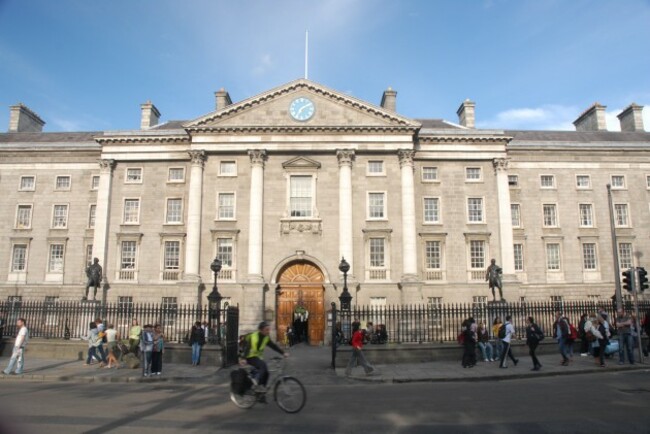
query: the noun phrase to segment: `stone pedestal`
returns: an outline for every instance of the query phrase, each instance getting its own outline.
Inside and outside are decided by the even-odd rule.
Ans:
[[[259,323],[265,320],[264,315],[264,310],[265,306],[264,299],[264,283],[247,283],[243,285],[243,301],[240,307],[240,318],[239,322],[240,326],[240,334],[245,334],[251,332],[256,331]]]
[[[400,285],[402,293],[402,304],[406,305],[421,304],[424,302],[421,289],[421,282],[413,281],[401,281]]]

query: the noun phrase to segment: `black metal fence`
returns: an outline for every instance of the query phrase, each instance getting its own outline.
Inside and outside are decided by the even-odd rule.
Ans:
[[[528,317],[532,316],[548,335],[552,335],[552,326],[555,320],[555,313],[560,309],[576,327],[582,314],[596,312],[596,304],[592,301],[568,301],[560,302],[544,301],[540,302],[506,303],[446,304],[399,305],[382,307],[370,306],[355,306],[351,312],[351,321],[358,320],[364,325],[371,321],[374,326],[384,325],[388,334],[388,342],[405,343],[447,342],[456,340],[462,323],[465,319],[472,317],[479,323],[485,323],[492,336],[492,323],[497,316],[504,322],[506,315],[510,315],[519,336],[523,336]],[[646,300],[639,302],[639,311],[642,318],[650,308],[650,301]],[[611,303],[603,303],[603,307],[614,317]],[[633,306],[629,303],[625,303],[626,312],[633,312]]]
[[[3,332],[4,336],[16,336],[16,320],[21,317],[25,319],[30,332],[30,337],[61,339],[78,339],[88,334],[89,323],[99,317],[108,325],[112,324],[117,330],[122,338],[127,338],[134,318],[142,325],[149,324],[161,324],[167,342],[186,342],[192,325],[197,321],[210,321],[208,306],[168,304],[158,304],[108,303],[104,305],[97,302],[71,301],[59,301],[52,303],[41,301],[0,301],[0,318],[6,326]],[[221,309],[221,336],[226,338],[227,309]],[[216,336],[216,317],[212,321],[209,337]]]

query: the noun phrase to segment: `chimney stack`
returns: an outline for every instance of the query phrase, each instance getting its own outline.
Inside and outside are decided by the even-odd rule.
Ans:
[[[460,106],[457,111],[458,116],[460,125],[465,127],[475,129],[475,103],[468,99],[466,99]]]
[[[389,86],[388,89],[383,93],[381,103],[381,107],[389,111],[396,112],[396,99],[397,91],[392,90]]]
[[[606,107],[597,102],[596,102],[579,116],[573,123],[577,131],[607,131],[606,118]]]
[[[621,131],[644,131],[643,115],[642,117],[643,106],[640,106],[634,103],[632,103],[617,116],[619,120],[620,124]]]
[[[147,101],[147,102],[141,105],[141,129],[143,130],[148,129],[158,124],[160,117],[160,113],[153,103],[151,101]]]
[[[22,103],[10,107],[10,119],[8,132],[42,132],[45,122],[35,113]]]
[[[228,92],[223,88],[222,87],[219,91],[215,92],[216,108],[217,111],[221,110],[232,104],[232,101]]]

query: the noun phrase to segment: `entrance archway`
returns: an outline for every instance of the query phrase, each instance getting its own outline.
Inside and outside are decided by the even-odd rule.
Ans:
[[[277,335],[280,342],[284,341],[288,326],[293,327],[296,338],[307,342],[312,345],[320,345],[324,339],[325,322],[324,309],[324,276],[322,271],[311,262],[303,261],[296,261],[288,264],[281,270],[278,276],[277,298]]]

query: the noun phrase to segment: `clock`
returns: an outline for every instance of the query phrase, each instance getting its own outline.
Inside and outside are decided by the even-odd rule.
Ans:
[[[309,99],[304,97],[300,97],[293,100],[290,105],[289,110],[290,114],[295,120],[302,121],[307,121],[313,116],[315,109],[314,103]]]

